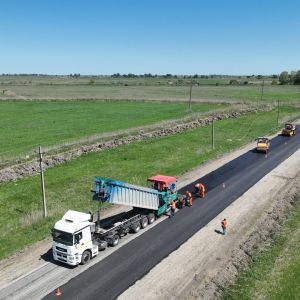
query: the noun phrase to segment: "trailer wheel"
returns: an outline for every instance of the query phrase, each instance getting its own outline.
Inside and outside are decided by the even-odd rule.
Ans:
[[[147,227],[148,223],[148,219],[146,216],[142,218],[141,221],[141,226],[143,229]]]
[[[118,245],[119,243],[120,238],[118,234],[115,234],[112,238],[112,240],[110,244],[113,248],[114,247]]]
[[[135,233],[139,232],[141,228],[141,226],[139,222],[135,222],[137,223],[133,223],[131,226],[132,231]]]
[[[151,224],[155,221],[155,215],[153,213],[149,213],[147,217],[148,217],[148,223]]]
[[[83,252],[81,259],[81,264],[83,265],[87,264],[90,260],[91,259],[91,255],[90,251],[87,250]]]

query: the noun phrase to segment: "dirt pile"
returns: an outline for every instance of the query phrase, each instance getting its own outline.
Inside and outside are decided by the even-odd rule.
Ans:
[[[238,111],[218,114],[204,118],[200,118],[190,122],[180,124],[167,128],[145,132],[142,130],[137,134],[104,142],[100,142],[90,145],[81,146],[81,147],[70,151],[54,155],[44,158],[44,169],[56,166],[79,157],[83,154],[112,149],[122,145],[130,144],[134,142],[174,135],[211,124],[212,120],[216,121],[231,118],[236,118],[256,112],[258,109],[249,107],[249,108]],[[0,182],[4,182],[13,181],[28,176],[34,176],[39,174],[39,161],[32,161],[4,168],[0,172]],[[272,107],[265,106],[259,110],[269,111]]]

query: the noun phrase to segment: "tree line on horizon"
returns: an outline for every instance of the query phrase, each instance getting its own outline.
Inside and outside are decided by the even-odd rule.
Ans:
[[[279,76],[279,83],[282,85],[292,84],[296,85],[300,85],[300,70],[296,71],[293,71],[289,73],[286,71],[281,72]]]

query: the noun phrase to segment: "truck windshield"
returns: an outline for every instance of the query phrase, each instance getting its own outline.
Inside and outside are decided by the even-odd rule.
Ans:
[[[65,232],[57,230],[54,229],[52,233],[54,241],[60,243],[67,245],[72,245],[74,244],[73,239],[73,235],[70,233]]]

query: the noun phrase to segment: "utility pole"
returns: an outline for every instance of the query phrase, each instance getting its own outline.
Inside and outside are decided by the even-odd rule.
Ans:
[[[279,100],[277,100],[277,127],[279,127]]]
[[[42,191],[43,209],[43,215],[45,219],[47,216],[47,207],[46,202],[45,189],[44,178],[43,169],[43,165],[42,150],[40,145],[39,148],[39,160],[40,166],[41,184]]]
[[[191,113],[192,109],[191,106],[192,92],[192,78],[191,80],[190,87],[189,102],[189,110]]]
[[[212,150],[216,149],[215,148],[214,137],[214,116],[213,114],[212,121]]]
[[[261,99],[260,99],[262,102],[264,91],[264,86],[265,82],[263,79],[262,86],[261,95]]]

